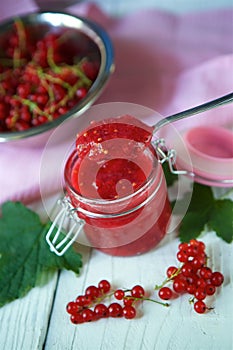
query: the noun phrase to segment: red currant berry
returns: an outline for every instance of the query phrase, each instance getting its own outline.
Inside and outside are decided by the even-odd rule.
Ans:
[[[135,298],[141,298],[145,295],[145,291],[143,287],[139,285],[134,286],[131,290],[131,295]]]
[[[206,247],[204,243],[205,242],[200,241],[196,241],[198,242],[198,247],[200,251],[204,251]]]
[[[93,298],[92,296],[88,295],[84,295],[84,306],[86,307],[92,304],[94,299]]]
[[[222,282],[223,284],[224,278],[224,277],[222,273],[217,271],[212,273],[211,282],[213,285],[219,287],[217,286],[221,286]]]
[[[194,273],[190,275],[186,277],[185,276],[185,280],[189,286],[190,284],[192,285],[196,285],[197,283],[198,278],[197,274]]]
[[[200,268],[199,273],[200,277],[201,277],[207,280],[208,278],[209,280],[212,276],[212,271],[209,267],[205,266],[204,266]]]
[[[188,277],[194,273],[194,270],[192,264],[187,262],[187,263],[184,264],[181,269],[181,273],[186,277]]]
[[[93,310],[89,309],[84,309],[81,314],[84,322],[90,322],[94,320],[95,320],[95,316],[96,316]]]
[[[182,251],[178,251],[177,256],[178,261],[183,262],[187,262],[189,257],[187,253],[186,253],[181,250]]]
[[[122,306],[120,304],[116,303],[111,303],[108,308],[110,318],[111,317],[121,317],[123,313],[122,308]]]
[[[122,300],[124,298],[125,292],[123,290],[119,289],[115,291],[114,294],[115,298],[118,300]]]
[[[92,286],[87,287],[85,291],[85,295],[90,297],[93,300],[97,298],[100,294],[100,290],[95,286],[91,285]]]
[[[214,295],[215,291],[216,291],[216,287],[215,286],[211,284],[207,284],[206,289],[205,287],[206,294],[210,296],[210,295]]]
[[[206,289],[205,288],[207,284],[206,280],[202,278],[198,278],[196,282],[197,287],[202,289]]]
[[[133,297],[127,297],[129,296],[125,297],[124,296],[123,302],[125,306],[131,306],[134,302],[135,301]]]
[[[29,129],[30,127],[29,123],[26,122],[22,120],[21,120],[15,123],[15,129],[18,131],[23,131]]]
[[[206,256],[199,256],[199,255],[195,257],[191,262],[192,265],[195,270],[197,270],[201,268],[206,262]]]
[[[36,102],[41,105],[46,105],[47,101],[48,103],[49,97],[45,94],[38,94],[36,98]]]
[[[94,312],[97,318],[103,318],[108,317],[109,313],[108,308],[106,305],[102,304],[97,304],[94,309]]]
[[[189,257],[190,258],[196,256],[197,252],[196,254],[196,250],[195,247],[194,247],[190,245],[189,246],[187,250],[187,253]]]
[[[124,306],[124,307],[122,311],[124,318],[128,319],[132,319],[136,317],[136,309],[132,306]]]
[[[98,287],[100,291],[104,294],[109,292],[111,288],[111,285],[109,281],[105,280],[101,280],[98,284]]]
[[[170,278],[176,274],[178,270],[178,268],[174,266],[170,266],[170,268],[169,266],[166,272],[168,278]]]
[[[25,98],[29,95],[31,89],[29,84],[19,84],[17,88],[17,93],[20,97]]]
[[[78,312],[80,308],[80,306],[75,302],[72,301],[68,303],[66,307],[66,311],[70,314],[74,314]]]
[[[200,245],[199,241],[195,239],[191,239],[189,242],[189,245],[198,247]]]
[[[189,246],[188,243],[184,242],[180,243],[178,246],[178,250],[187,252],[188,246]]]
[[[186,291],[187,286],[187,282],[184,280],[180,278],[175,278],[175,280],[173,282],[173,290],[177,293],[182,293]]]
[[[83,295],[81,295],[77,297],[76,300],[76,304],[79,306],[85,306],[86,304],[86,297]]]
[[[199,300],[195,302],[194,305],[194,310],[198,313],[202,314],[205,313],[206,309],[207,309],[206,304],[201,300]]]
[[[168,300],[172,298],[173,294],[172,290],[168,287],[163,287],[158,291],[160,292],[158,294],[160,298],[164,300]]]
[[[76,92],[76,97],[77,95],[78,99],[81,99],[85,97],[87,93],[87,89],[84,87],[80,87]]]
[[[197,288],[194,294],[195,298],[199,300],[203,300],[206,298],[206,294],[207,295],[205,290],[201,288]]]
[[[23,120],[27,122],[30,122],[31,120],[31,116],[30,111],[26,108],[22,108],[24,109],[21,109],[20,117],[22,121]]]
[[[76,313],[78,314],[72,314],[70,317],[71,322],[74,324],[80,324],[84,322],[84,321],[83,317],[81,313]]]
[[[188,284],[186,288],[187,293],[192,294],[190,295],[194,295],[194,294],[196,290],[196,286],[192,284]]]

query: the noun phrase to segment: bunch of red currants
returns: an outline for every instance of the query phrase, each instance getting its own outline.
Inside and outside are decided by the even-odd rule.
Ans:
[[[194,304],[194,309],[197,313],[201,314],[213,308],[207,306],[205,300],[208,296],[212,296],[223,283],[224,277],[222,273],[218,271],[213,271],[207,265],[208,258],[205,249],[205,244],[201,241],[193,239],[188,243],[180,243],[177,258],[182,265],[178,267],[174,266],[169,266],[166,272],[167,276],[163,283],[155,286],[155,290],[158,290],[158,296],[163,300],[169,300],[185,293],[192,295],[190,302]],[[137,314],[136,306],[139,302],[150,301],[165,306],[169,306],[169,303],[150,298],[146,294],[144,288],[140,285],[136,285],[130,289],[117,289],[113,290],[109,281],[105,280],[101,280],[97,287],[93,285],[87,287],[84,294],[77,297],[75,301],[72,301],[67,304],[66,309],[70,316],[71,323],[78,324],[98,320],[102,318],[113,317],[123,317],[127,319],[134,319]],[[107,304],[105,300],[110,300]],[[170,286],[165,285],[170,284]]]
[[[79,101],[85,97],[96,78],[98,74],[100,63],[96,58],[90,59],[87,51],[86,55],[79,50],[74,50],[73,45],[75,30],[51,32],[42,33],[41,37],[33,36],[30,30],[24,25],[20,19],[15,20],[13,30],[8,33],[3,41],[0,56],[0,132],[21,131],[29,129],[51,121],[66,113],[74,107]],[[90,51],[90,57],[94,55]]]
[[[73,300],[67,304],[66,309],[70,315],[70,319],[72,323],[77,324],[94,321],[104,318],[111,317],[116,318],[123,317],[126,319],[132,319],[136,317],[136,311],[135,304],[138,302],[150,299],[145,297],[145,291],[143,287],[139,285],[136,285],[131,289],[124,290],[122,289],[111,290],[111,284],[106,280],[101,280],[97,287],[93,285],[86,288],[84,295],[79,295],[74,302]],[[111,300],[108,304],[107,306],[104,302],[105,299]],[[114,300],[110,299],[113,298]]]
[[[180,267],[172,266],[168,267],[167,272],[166,270],[167,277],[161,285],[154,288],[158,290],[159,297],[164,300],[169,300],[180,294],[187,293],[194,296],[189,301],[194,304],[194,310],[198,313],[204,313],[208,308],[204,300],[209,296],[211,296],[215,294],[217,287],[221,286],[224,280],[224,277],[222,273],[218,271],[212,271],[210,267],[207,266],[208,257],[205,251],[205,244],[201,241],[193,239],[188,243],[181,243],[178,248],[177,258],[181,265]],[[171,284],[171,288],[166,286],[167,282]]]

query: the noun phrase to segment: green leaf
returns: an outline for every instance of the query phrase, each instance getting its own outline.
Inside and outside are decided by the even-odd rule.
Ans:
[[[179,230],[179,237],[182,242],[188,242],[190,239],[198,237],[204,229],[209,219],[209,212],[214,202],[214,197],[211,188],[194,182],[193,191],[190,203],[187,211],[181,223]],[[187,201],[187,197],[185,194],[183,198],[179,202]]]
[[[23,296],[31,289],[36,286],[41,278],[42,273],[46,271],[55,271],[59,269],[67,269],[79,274],[79,270],[82,265],[81,255],[77,253],[71,247],[61,258],[51,252],[45,240],[45,236],[50,224],[42,224],[38,215],[19,202],[6,202],[2,207],[2,216],[0,220],[0,306]]]
[[[202,211],[206,212],[206,210],[212,206],[214,202],[214,198],[213,193],[210,187],[196,183],[194,183],[192,196],[191,201],[189,207],[189,211],[194,212],[193,211],[202,213]]]
[[[232,200],[228,199],[219,200],[214,197],[211,187],[195,183],[193,187],[193,191],[189,207],[181,223],[179,230],[179,237],[181,241],[186,242],[193,238],[197,238],[203,231],[207,227],[215,231],[217,235],[225,241],[229,243],[233,241],[233,226],[232,222],[233,212],[233,204]],[[180,202],[188,200],[184,194],[184,198],[179,201]]]
[[[229,199],[226,199],[222,200],[216,200],[212,209],[208,225],[211,229],[215,231],[218,236],[228,243],[231,243],[233,240],[233,202]]]
[[[200,233],[204,230],[207,219],[207,213],[201,212],[203,213],[197,212],[188,212],[183,219],[180,226],[179,231],[179,237],[182,243],[183,242],[189,242],[191,239],[196,238],[200,235]]]

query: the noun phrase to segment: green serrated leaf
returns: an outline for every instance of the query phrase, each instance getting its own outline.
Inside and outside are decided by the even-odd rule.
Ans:
[[[181,241],[184,242],[188,242],[190,239],[198,237],[204,229],[205,225],[208,223],[209,217],[209,213],[215,201],[211,188],[207,186],[196,183],[194,183],[193,190],[190,203],[187,211],[181,223],[178,234]],[[188,195],[184,195],[184,198],[180,199],[178,203],[182,206],[182,202],[186,202],[190,194],[186,194]]]
[[[41,279],[41,274],[46,271],[54,271],[65,268],[73,271],[78,274],[82,264],[81,255],[75,252],[73,248],[69,249],[64,256],[58,257],[50,251],[45,239],[45,235],[48,229],[48,224],[42,224],[38,215],[19,202],[6,202],[2,207],[2,216],[0,220],[0,306],[23,296],[32,288],[37,285],[37,281]]]
[[[194,183],[193,190],[193,191],[190,204],[188,210],[192,212],[194,211],[199,212],[205,211],[212,206],[214,202],[214,198],[213,193],[210,187],[208,186],[202,185],[198,183]]]
[[[233,212],[233,202],[229,199],[225,199],[221,200],[215,199],[212,191],[211,187],[195,183],[193,189],[191,201],[188,209],[186,214],[183,219],[179,231],[179,237],[181,241],[188,241],[192,238],[197,238],[202,232],[206,226],[216,232],[216,234],[220,237],[225,241],[229,243],[233,241],[233,226],[232,222]],[[180,201],[185,200],[185,198],[180,200]]]
[[[180,226],[179,231],[179,237],[182,243],[183,242],[188,242],[191,240],[189,239],[197,238],[201,233],[204,229],[207,221],[207,215],[209,214],[203,212],[202,215],[198,212],[188,212],[183,219]]]
[[[211,212],[210,217],[208,224],[209,228],[210,228],[215,231],[218,236],[228,243],[231,243],[233,240],[233,202],[229,199],[224,199],[222,200],[216,200],[213,207]]]

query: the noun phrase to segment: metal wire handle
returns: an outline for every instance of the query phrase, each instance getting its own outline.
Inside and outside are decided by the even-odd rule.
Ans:
[[[55,253],[56,255],[61,256],[66,252],[69,247],[73,244],[80,233],[84,225],[85,221],[81,219],[77,216],[77,209],[73,207],[68,198],[64,197],[65,198],[57,200],[57,204],[62,207],[62,208],[57,215],[54,220],[49,230],[46,235],[46,240],[49,246],[51,251]],[[71,228],[68,231],[64,238],[60,239],[62,232],[63,227],[68,218],[68,223],[72,224]],[[53,237],[54,230],[57,231]]]
[[[165,141],[163,138],[158,138],[160,139],[153,140],[152,143],[156,151],[159,158],[159,161],[162,165],[164,162],[168,162],[170,172],[177,175],[188,175],[192,176],[194,175],[192,172],[184,170],[177,170],[175,169],[176,157],[177,152],[173,149],[171,149],[167,148]]]
[[[233,93],[228,94],[216,99],[200,105],[181,112],[172,115],[164,118],[159,121],[154,125],[153,129],[153,133],[156,133],[159,129],[168,124],[185,118],[190,117],[196,114],[201,113],[208,110],[233,102]]]

